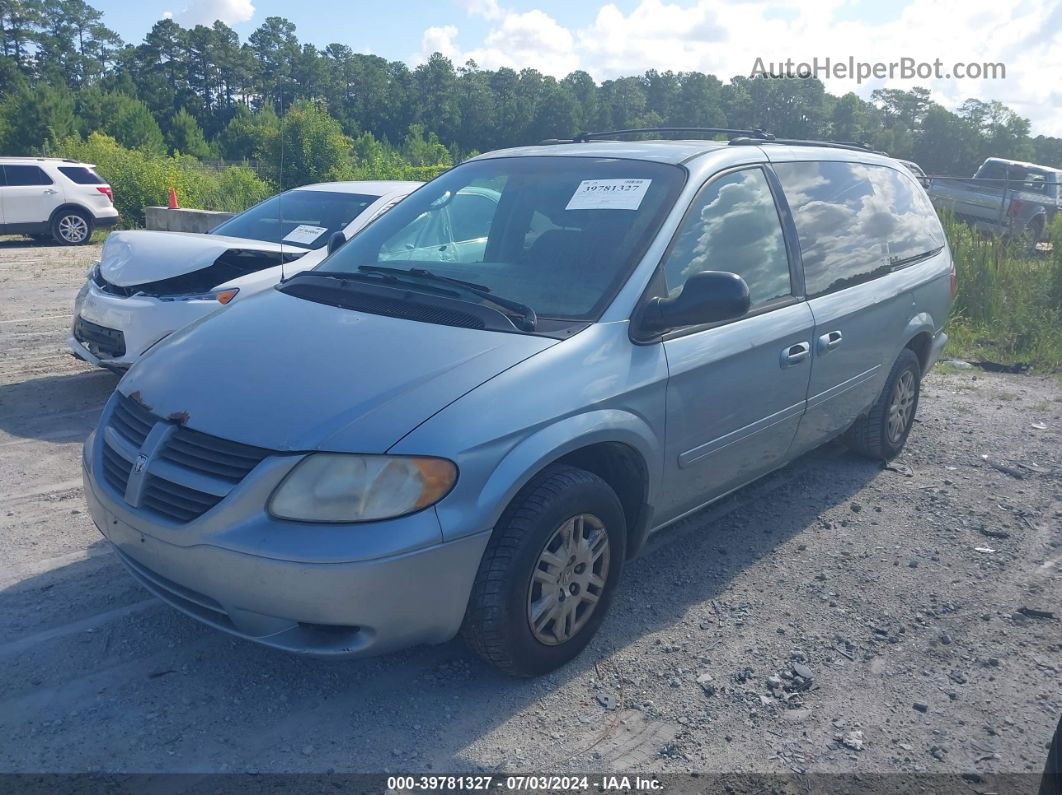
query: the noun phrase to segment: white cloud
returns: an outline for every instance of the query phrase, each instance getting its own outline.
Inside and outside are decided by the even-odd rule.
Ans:
[[[429,27],[422,36],[421,47],[421,56],[415,56],[415,60],[423,61],[431,54],[438,52],[450,59],[460,62],[461,54],[454,41],[458,33],[457,27],[452,25]]]
[[[190,0],[189,4],[179,13],[171,15],[176,22],[186,27],[192,27],[200,24],[210,26],[218,19],[228,25],[250,21],[255,13],[255,9],[252,0]]]
[[[459,4],[471,15],[484,17],[488,19],[496,19],[503,16],[503,11],[499,6],[497,0],[458,0]]]
[[[650,64],[644,68],[687,70],[702,70],[712,51],[731,35],[722,24],[718,13],[719,3],[701,2],[687,6],[655,0],[643,0],[629,15],[625,15],[613,4],[609,3],[600,8],[592,24],[578,34],[581,52],[585,53],[593,72],[611,77],[630,73],[633,64]]]
[[[421,50],[414,60],[422,62],[433,52],[438,51],[452,60],[459,66],[472,59],[481,67],[489,69],[508,67],[517,69],[532,67],[548,74],[563,76],[579,67],[579,58],[575,50],[575,40],[572,33],[547,14],[537,9],[523,13],[503,11],[500,20],[486,35],[481,46],[463,50],[454,42],[459,30],[453,25],[428,28],[422,36]]]
[[[1004,80],[894,78],[857,83],[854,79],[824,78],[827,90],[838,95],[852,90],[867,99],[874,88],[928,87],[936,101],[952,109],[967,98],[998,99],[1033,121],[1033,133],[1062,135],[1062,115],[1057,76],[1062,70],[1062,14],[1058,0],[1026,0],[1019,4],[987,0],[911,0],[891,19],[872,13],[868,19],[834,19],[838,10],[851,4],[846,0],[807,3],[795,0],[641,0],[628,13],[612,2],[602,3],[588,26],[570,30],[539,9],[519,13],[498,5],[498,0],[457,0],[468,13],[491,21],[482,41],[457,43],[458,31],[454,26],[426,30],[418,60],[424,60],[436,42],[449,48],[435,47],[460,65],[471,56],[483,67],[532,67],[559,77],[581,67],[599,80],[640,73],[650,68],[706,71],[728,81],[734,75],[749,75],[757,56],[766,62],[807,61],[814,57],[888,63],[907,56],[918,61],[942,60],[946,72],[956,63],[1005,63],[1007,76]]]

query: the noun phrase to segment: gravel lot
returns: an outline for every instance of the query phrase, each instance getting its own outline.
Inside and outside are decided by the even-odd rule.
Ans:
[[[72,359],[63,349],[74,295],[99,247],[64,249],[0,239],[0,499],[5,556],[0,578],[0,771],[659,771],[824,771],[1039,772],[1062,707],[1062,400],[1057,379],[937,370],[925,382],[920,418],[904,456],[889,470],[829,445],[668,532],[627,569],[613,611],[588,651],[570,667],[537,681],[515,681],[496,674],[455,642],[377,659],[338,662],[294,657],[232,639],[185,618],[137,587],[105,545],[84,509],[79,452],[117,378]]]

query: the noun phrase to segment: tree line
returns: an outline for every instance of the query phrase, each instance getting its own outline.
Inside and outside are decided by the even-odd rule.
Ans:
[[[556,79],[531,68],[486,70],[471,62],[456,66],[438,52],[414,68],[334,42],[323,48],[299,40],[293,22],[271,15],[244,41],[223,22],[186,28],[169,19],[159,20],[139,44],[127,43],[105,25],[101,13],[83,0],[0,0],[0,153],[53,152],[58,143],[102,132],[125,147],[163,155],[176,152],[205,160],[262,161],[268,178],[283,185],[356,171],[367,163],[443,166],[475,152],[570,135],[578,131],[657,126],[761,127],[781,137],[858,141],[916,161],[930,174],[969,175],[988,156],[1010,157],[1062,168],[1062,139],[1031,134],[1029,121],[998,101],[968,100],[952,111],[935,102],[926,88],[874,90],[869,102],[852,93],[835,97],[816,79],[734,77],[725,83],[711,74],[654,70],[598,83],[584,70]],[[278,172],[281,148],[293,164]]]

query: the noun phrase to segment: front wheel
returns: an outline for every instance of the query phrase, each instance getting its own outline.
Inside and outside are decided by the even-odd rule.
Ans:
[[[582,651],[602,623],[620,575],[625,555],[626,525],[620,501],[608,484],[592,473],[569,466],[552,465],[530,482],[514,499],[495,528],[476,577],[461,633],[474,652],[505,672],[517,676],[533,676],[548,672],[571,660]]]
[[[93,221],[86,213],[75,210],[68,210],[58,213],[52,222],[52,236],[56,242],[62,245],[81,245],[86,243],[90,240],[93,229]]]
[[[852,450],[862,455],[879,460],[893,459],[903,449],[914,421],[920,394],[921,364],[914,352],[905,348],[897,359],[881,393],[869,412],[855,422],[846,434],[846,441]]]

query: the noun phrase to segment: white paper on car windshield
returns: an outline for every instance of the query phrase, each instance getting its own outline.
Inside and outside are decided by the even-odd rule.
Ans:
[[[601,209],[632,210],[638,209],[651,183],[651,179],[612,179],[582,180],[566,206],[567,210]]]
[[[310,245],[325,232],[327,228],[318,226],[308,225],[300,225],[284,236],[283,240],[299,244]]]

